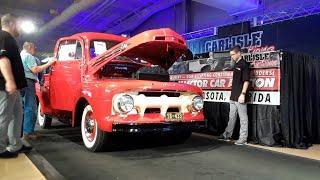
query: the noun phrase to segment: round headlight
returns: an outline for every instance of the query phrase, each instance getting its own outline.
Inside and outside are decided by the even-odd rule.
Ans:
[[[197,111],[200,111],[202,109],[204,104],[203,99],[201,96],[195,96],[192,100],[192,108]]]
[[[117,100],[117,105],[119,110],[123,113],[129,113],[134,107],[134,102],[133,98],[129,95],[124,95],[120,96]]]

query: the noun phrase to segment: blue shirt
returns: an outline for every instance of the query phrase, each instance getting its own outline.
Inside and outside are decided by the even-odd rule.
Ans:
[[[41,64],[40,63],[38,59],[34,56],[29,53],[25,50],[24,50],[20,53],[23,65],[26,78],[32,79],[38,81],[38,79],[37,74],[34,74],[31,70],[32,68],[37,66]]]

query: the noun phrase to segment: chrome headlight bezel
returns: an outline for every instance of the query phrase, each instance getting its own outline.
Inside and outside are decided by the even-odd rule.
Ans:
[[[195,111],[199,111],[203,109],[204,103],[203,99],[202,97],[197,95],[198,96],[193,97],[192,102],[192,109]]]
[[[115,101],[116,105],[115,108],[118,112],[119,113],[124,114],[128,113],[133,110],[134,106],[134,99],[132,98],[133,97],[127,94],[123,94],[125,95],[121,95],[116,98],[116,103]]]

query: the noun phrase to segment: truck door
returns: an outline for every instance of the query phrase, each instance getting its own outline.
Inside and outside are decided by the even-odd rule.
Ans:
[[[80,66],[83,59],[83,45],[81,40],[76,39],[72,40],[68,39],[69,40],[61,40],[59,44],[58,51],[56,55],[57,57],[57,61],[54,65],[51,70],[50,89],[50,97],[52,108],[58,110],[62,110],[71,111],[73,110],[76,97],[80,92],[81,86],[81,73]]]

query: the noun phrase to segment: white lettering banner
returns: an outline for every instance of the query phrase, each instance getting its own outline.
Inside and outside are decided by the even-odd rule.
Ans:
[[[278,91],[250,91],[249,94],[250,101],[247,103],[252,104],[273,105],[280,105],[280,92]],[[231,91],[219,91],[209,90],[205,90],[203,91],[204,95],[204,101],[213,102],[228,102],[230,101],[230,97]]]

